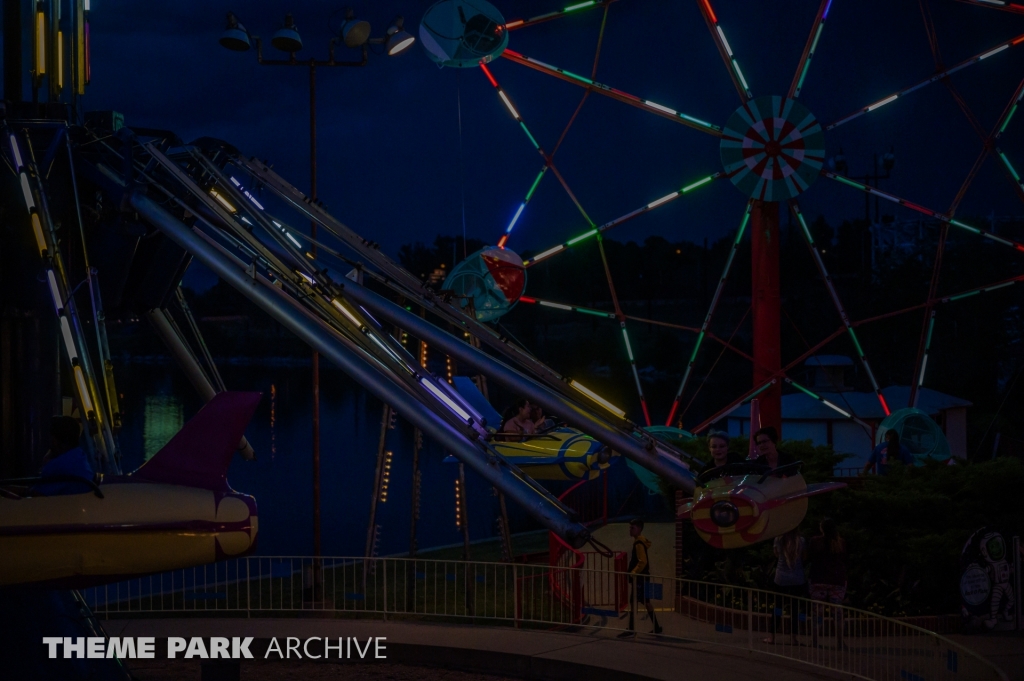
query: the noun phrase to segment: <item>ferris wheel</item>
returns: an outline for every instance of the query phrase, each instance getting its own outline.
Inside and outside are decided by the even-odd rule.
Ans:
[[[759,396],[777,404],[784,384],[808,394],[845,418],[867,425],[850,409],[833,403],[792,379],[793,370],[826,345],[846,336],[885,415],[902,405],[889,405],[856,329],[874,320],[852,319],[840,297],[800,205],[801,195],[822,179],[919,213],[942,225],[926,300],[904,311],[923,314],[909,402],[913,406],[926,379],[937,310],[943,305],[1024,281],[1024,274],[952,294],[938,295],[947,232],[952,228],[1015,251],[1024,251],[1024,245],[957,218],[957,208],[986,158],[993,157],[1007,180],[1006,187],[1024,201],[1023,160],[999,145],[1024,98],[1024,80],[1020,81],[992,129],[981,129],[947,77],[991,58],[1008,58],[1024,41],[1024,33],[995,43],[953,66],[945,66],[939,58],[935,28],[927,11],[921,11],[935,61],[935,71],[832,121],[820,121],[803,95],[805,82],[827,28],[833,3],[844,0],[821,0],[787,92],[756,96],[737,55],[752,58],[731,44],[710,0],[695,0],[740,103],[726,121],[709,121],[595,79],[612,0],[588,0],[531,18],[508,20],[484,0],[442,0],[426,11],[419,34],[430,57],[441,65],[480,70],[541,160],[536,175],[522,180],[528,189],[497,239],[497,249],[511,250],[519,223],[538,187],[550,175],[562,187],[590,227],[580,233],[542,249],[521,263],[526,270],[555,258],[582,243],[597,242],[613,310],[597,310],[561,300],[542,300],[524,295],[512,300],[563,311],[604,317],[618,324],[645,422],[653,425],[627,325],[632,318],[623,312],[601,238],[611,229],[715,182],[728,181],[745,197],[732,246],[700,327],[674,326],[697,334],[682,377],[669,409],[666,426],[676,423],[702,347],[712,342],[749,360],[754,366],[754,386],[691,430],[700,431],[746,401]],[[622,215],[601,223],[593,221],[557,166],[553,153],[533,131],[490,64],[500,58],[580,88],[585,94],[554,148],[561,143],[590,95],[609,98],[719,140],[717,169]],[[977,131],[981,142],[980,155],[945,212],[883,190],[847,175],[841,164],[828,164],[825,156],[832,130],[885,107],[898,107],[901,100],[920,89],[944,81]],[[790,211],[841,323],[836,330],[798,356],[782,362],[779,338],[778,241],[770,235],[777,234],[780,210]],[[516,50],[512,33],[584,12],[603,12],[592,72],[581,75]],[[742,240],[750,234],[756,287],[760,266],[766,300],[754,312],[754,351],[749,355],[712,332],[712,323]],[[1024,4],[1000,0],[957,0],[984,10],[1024,16]],[[616,414],[623,411],[588,389],[586,397]],[[769,415],[768,423],[781,419],[781,412]]]

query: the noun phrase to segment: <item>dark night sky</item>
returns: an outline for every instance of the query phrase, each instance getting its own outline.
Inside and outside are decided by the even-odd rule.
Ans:
[[[320,69],[318,83],[319,184],[322,201],[347,224],[393,253],[404,243],[460,232],[463,190],[468,235],[495,242],[541,166],[541,160],[478,69],[439,69],[418,45],[397,59],[374,54],[364,69]],[[129,125],[174,129],[185,140],[207,135],[226,139],[248,154],[270,159],[280,173],[304,189],[308,182],[308,79],[306,68],[257,66],[254,52],[233,54],[217,45],[227,9],[267,41],[290,10],[307,46],[298,56],[326,58],[332,2],[246,0],[155,3],[102,0],[93,3],[93,82],[85,99],[86,108],[122,110]],[[719,169],[718,139],[615,101],[592,94],[558,153],[555,162],[595,222],[601,224]],[[622,0],[611,6],[596,80],[721,125],[740,102],[694,1]],[[835,0],[801,99],[826,124],[935,72],[918,2],[912,0]],[[981,147],[978,138],[944,86],[938,82],[825,135],[828,155],[843,147],[854,175],[869,171],[872,153],[894,149],[898,166],[882,189],[945,212]],[[719,0],[713,4],[755,95],[785,94],[819,4],[813,0]],[[723,236],[738,225],[745,198],[724,179],[608,233],[609,238],[641,240],[651,234],[696,241]],[[551,149],[584,90],[499,58],[492,69],[543,146]],[[943,59],[947,67],[1024,32],[1024,17],[947,0],[930,0]],[[511,33],[509,48],[578,73],[589,74],[602,13],[593,10]],[[951,78],[986,130],[990,129],[1024,74],[1024,46],[1017,46],[960,72]],[[516,250],[543,249],[585,230],[585,224],[551,173],[547,174],[508,245]],[[990,158],[957,213],[960,217],[1022,214],[1008,179]],[[863,214],[863,194],[821,178],[800,199],[811,220],[823,213],[832,225]],[[403,14],[413,33],[430,1],[380,0],[356,7],[380,36],[395,12]],[[530,17],[560,7],[558,0],[496,2],[507,19]],[[1024,113],[1000,142],[1019,168],[1024,168]],[[457,97],[461,95],[463,183],[460,187]],[[906,219],[917,215],[889,205],[883,209]],[[359,56],[339,49],[339,59]],[[267,56],[281,56],[268,45]]]

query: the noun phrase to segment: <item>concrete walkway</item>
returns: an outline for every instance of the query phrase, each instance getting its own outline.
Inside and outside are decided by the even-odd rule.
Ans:
[[[110,619],[102,622],[109,636],[152,636],[162,640],[168,637],[253,636],[256,640],[250,647],[257,660],[243,662],[243,679],[247,665],[259,665],[271,638],[276,637],[284,650],[284,637],[323,638],[355,637],[363,641],[370,637],[387,637],[387,662],[426,667],[440,667],[487,674],[556,681],[585,678],[589,681],[641,681],[647,679],[675,681],[688,672],[711,673],[717,681],[747,681],[752,678],[770,678],[774,681],[797,681],[840,677],[797,662],[705,644],[660,641],[651,636],[625,640],[614,638],[614,632],[565,633],[484,626],[426,624],[375,620],[182,618],[178,619]],[[157,657],[165,656],[166,642],[159,641]]]

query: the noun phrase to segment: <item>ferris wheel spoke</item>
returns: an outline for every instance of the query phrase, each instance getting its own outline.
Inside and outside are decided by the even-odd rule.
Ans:
[[[622,332],[623,338],[639,398],[646,426],[652,425],[646,399],[639,376],[630,340],[625,321],[620,319],[620,327]]]
[[[721,276],[712,299],[707,313],[696,340],[679,387],[672,403],[666,425],[671,425],[679,406],[703,340],[708,335],[710,324],[728,277],[740,243],[750,219],[753,204],[753,200],[749,200],[731,249],[728,256]]]
[[[997,139],[1002,135],[1005,130],[1024,99],[1024,80],[1022,80],[1009,104],[996,125],[996,131],[993,136],[993,139]]]
[[[796,201],[791,199],[790,208],[797,218],[806,242],[835,307],[848,334],[856,350],[858,357],[866,372],[878,400],[886,416],[890,415],[890,410],[872,370],[869,362],[857,336],[850,319],[840,299],[837,291],[821,256],[820,251],[815,243],[805,219]]]
[[[721,26],[712,8],[709,0],[697,0],[698,5],[711,33],[717,47],[729,71],[730,77],[743,101],[753,99],[753,95],[748,85],[744,75]]]
[[[864,427],[869,430],[872,430],[871,426],[859,418],[853,413],[845,410],[816,393],[787,377],[784,377],[784,382],[822,403],[826,406],[854,422]],[[886,410],[887,415],[890,413]]]
[[[504,249],[506,243],[509,238],[511,233],[525,208],[530,201],[538,186],[541,180],[546,173],[550,166],[546,162],[533,182],[524,199],[519,205],[510,222],[498,242],[498,247]]]
[[[606,7],[611,4],[615,0],[587,0],[589,1],[573,3],[557,11],[550,12],[527,19],[520,19],[509,21],[504,24],[504,28],[509,32],[530,26],[565,17],[565,16],[596,8]]]
[[[712,135],[721,137],[721,127],[677,111],[669,107],[647,100],[600,83],[594,80],[548,64],[508,49],[506,49],[501,56],[514,62],[587,89],[592,92],[606,96]]]
[[[944,71],[940,72],[909,87],[892,94],[864,107],[856,112],[827,125],[824,129],[828,131],[870,112],[876,110],[929,84],[939,81],[948,76],[969,66],[979,62],[1024,42],[1024,33],[1003,42],[992,48],[976,55]]]
[[[824,176],[881,198],[906,207],[972,233],[980,235],[990,240],[1015,249],[1024,253],[1024,245],[1004,238],[982,229],[967,224],[957,220],[946,214],[935,211],[879,190],[846,177],[824,169],[820,172]]]
[[[680,196],[725,175],[721,171],[705,177],[684,187],[677,191],[655,200],[642,207],[599,226],[593,227],[587,231],[554,247],[548,249],[531,258],[524,260],[524,267],[528,268],[590,238],[607,231],[637,216],[674,200]]]
[[[518,123],[535,149],[547,160],[547,155],[527,126],[518,111],[505,91],[497,81],[488,67],[484,63],[480,63],[480,67],[498,94],[500,99],[506,108]]]
[[[614,320],[617,316],[612,312],[605,311],[579,306],[566,304],[525,296],[521,296],[518,301],[528,304],[535,304],[543,307],[605,318]]]
[[[995,153],[1010,174],[1017,186],[1018,194],[1024,197],[1024,181],[1018,172],[1010,162],[1005,153],[996,146]]]
[[[802,55],[796,69],[788,94],[788,98],[793,99],[800,96],[806,76],[809,70],[811,62],[815,53],[833,0],[822,0]]]
[[[961,2],[968,4],[1020,14],[1024,14],[1024,4],[1002,0],[958,0]]]

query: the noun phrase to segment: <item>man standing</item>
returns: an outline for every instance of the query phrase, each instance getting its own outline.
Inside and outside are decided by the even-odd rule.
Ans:
[[[75,477],[90,482],[94,481],[95,475],[83,450],[79,445],[81,428],[77,419],[66,416],[54,416],[51,421],[50,429],[51,441],[51,449],[44,459],[44,464],[40,472],[41,477]],[[76,494],[86,490],[85,486],[72,481],[39,484],[33,490],[36,494],[51,495]]]
[[[628,631],[621,633],[620,637],[635,635],[634,620],[637,602],[643,602],[654,626],[653,633],[659,634],[663,631],[658,622],[648,593],[650,576],[649,550],[652,542],[642,535],[644,524],[643,519],[635,518],[630,523],[629,531],[633,541],[632,553],[628,569],[631,581],[631,598]]]

